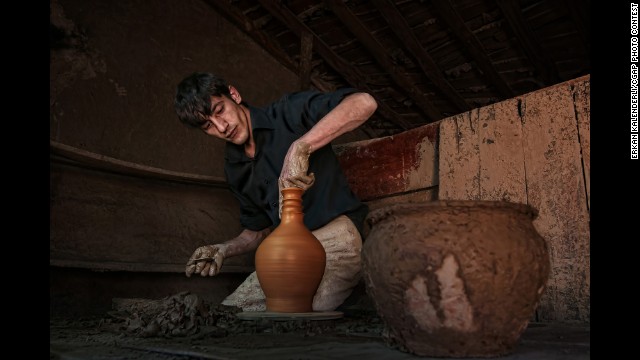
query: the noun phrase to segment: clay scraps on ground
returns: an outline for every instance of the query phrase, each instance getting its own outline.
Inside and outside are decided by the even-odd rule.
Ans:
[[[208,303],[197,295],[189,292],[182,292],[159,300],[149,299],[113,299],[113,309],[100,322],[99,328],[104,331],[139,337],[222,337],[243,334],[270,333],[274,334],[292,332],[309,336],[324,334],[381,337],[385,326],[375,312],[355,310],[342,319],[317,321],[305,319],[298,320],[276,321],[267,319],[253,320],[242,320],[235,315],[243,310],[239,308]]]

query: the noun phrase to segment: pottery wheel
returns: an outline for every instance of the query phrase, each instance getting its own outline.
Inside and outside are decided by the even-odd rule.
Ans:
[[[257,311],[255,312],[241,312],[236,314],[237,317],[244,320],[253,320],[266,319],[282,321],[295,320],[323,320],[338,319],[343,317],[343,312],[335,311],[310,312],[292,313],[262,311]]]

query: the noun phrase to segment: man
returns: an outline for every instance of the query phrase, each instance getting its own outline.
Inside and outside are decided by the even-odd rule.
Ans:
[[[187,263],[186,275],[214,276],[218,274],[225,258],[239,255],[255,250],[263,239],[279,224],[282,201],[280,189],[293,186],[304,189],[303,204],[305,224],[322,243],[327,255],[325,273],[313,301],[313,311],[334,311],[351,293],[361,276],[360,254],[362,243],[362,226],[369,208],[357,199],[350,189],[331,146],[331,141],[363,124],[376,110],[377,104],[371,95],[351,89],[341,89],[331,93],[308,91],[289,94],[263,108],[254,107],[245,102],[236,88],[227,84],[221,77],[207,73],[194,73],[179,83],[176,94],[175,109],[179,119],[188,126],[200,129],[207,134],[227,141],[225,152],[225,175],[231,190],[240,203],[242,232],[236,237],[223,243],[203,246],[196,249]],[[254,271],[222,304],[241,307],[245,311],[262,311],[266,308],[263,294]]]

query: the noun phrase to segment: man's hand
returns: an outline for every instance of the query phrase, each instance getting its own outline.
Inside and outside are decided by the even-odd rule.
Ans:
[[[313,173],[307,174],[309,163],[309,158],[311,153],[309,144],[299,140],[292,143],[285,157],[281,173],[278,181],[279,189],[279,214],[281,214],[283,197],[282,199],[282,189],[289,187],[297,187],[306,191],[308,189],[312,186],[315,180],[315,176]]]
[[[193,274],[199,274],[202,276],[214,276],[219,273],[226,255],[227,245],[223,244],[217,244],[215,245],[208,245],[197,248],[187,263],[185,272],[187,277],[189,277]]]

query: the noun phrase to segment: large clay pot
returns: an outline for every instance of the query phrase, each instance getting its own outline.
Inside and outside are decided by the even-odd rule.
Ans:
[[[368,218],[371,230],[363,246],[363,271],[366,287],[382,319],[389,329],[388,341],[417,355],[439,357],[494,357],[511,353],[537,307],[549,275],[550,261],[545,241],[537,232],[533,225],[535,210],[524,204],[484,201],[436,201],[425,203],[392,205],[372,212]]]
[[[313,298],[324,274],[326,258],[326,253],[321,243],[303,223],[302,194],[304,190],[297,188],[286,188],[282,190],[283,202],[281,217],[281,222],[267,238],[263,240],[256,252],[255,259],[255,264],[257,276],[265,296],[267,311],[291,313],[298,312],[312,312],[312,306]]]

